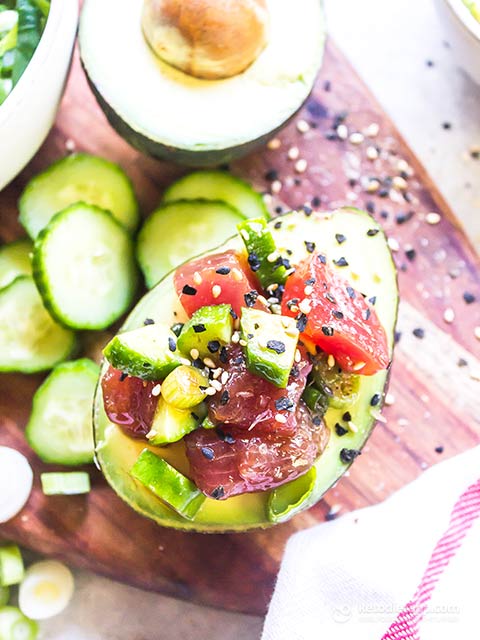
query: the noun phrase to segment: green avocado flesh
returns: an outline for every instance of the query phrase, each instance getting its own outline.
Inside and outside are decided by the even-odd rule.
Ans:
[[[116,0],[84,0],[79,33],[81,58],[90,86],[111,124],[130,144],[151,155],[194,166],[212,166],[228,162],[263,144],[295,114],[309,95],[322,61],[325,37],[325,23],[321,0],[298,0],[294,1],[267,0],[270,21],[267,45],[254,62],[242,73],[222,80],[206,80],[193,77],[169,65],[154,54],[143,35],[141,27],[143,0],[132,0],[120,3]],[[114,16],[114,28],[106,28]]]
[[[354,404],[347,407],[357,430],[340,437],[336,435],[334,426],[347,408],[329,408],[324,419],[331,432],[328,445],[315,464],[315,474],[311,473],[312,485],[308,491],[301,489],[299,502],[290,506],[282,504],[274,518],[267,517],[273,491],[239,495],[220,502],[208,497],[193,521],[188,521],[168,507],[131,477],[129,471],[146,445],[145,441],[135,440],[123,434],[119,427],[109,422],[104,412],[101,386],[98,385],[94,412],[95,424],[96,456],[107,480],[118,494],[137,511],[164,526],[208,532],[239,531],[273,525],[272,520],[283,521],[316,503],[350,466],[340,460],[341,449],[361,449],[371,432],[379,406],[373,407],[369,404],[373,395],[384,393],[388,375],[388,371],[381,371],[372,376],[361,376],[359,389]],[[367,236],[367,231],[379,226],[367,213],[352,209],[341,209],[331,213],[315,213],[308,217],[302,212],[291,212],[269,224],[279,251],[292,250],[291,261],[293,265],[308,257],[304,241],[315,242],[318,250],[326,255],[329,261],[345,257],[350,265],[339,270],[342,277],[349,279],[354,288],[370,297],[376,296],[376,312],[388,335],[390,353],[393,349],[393,340],[398,304],[398,296],[395,267],[383,232]],[[172,272],[139,302],[126,321],[123,330],[130,330],[142,326],[145,318],[152,318],[157,323],[173,324],[187,320],[174,289]],[[182,441],[164,448],[148,447],[187,476],[189,469]],[[242,240],[238,235],[211,254],[229,249],[244,250]],[[339,245],[334,237],[340,233],[346,237],[346,241]],[[281,229],[275,229],[272,224],[282,219]],[[280,495],[287,495],[289,491],[283,490]]]

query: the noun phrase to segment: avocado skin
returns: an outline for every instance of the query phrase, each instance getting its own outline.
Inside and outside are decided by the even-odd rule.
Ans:
[[[104,98],[100,91],[91,79],[82,59],[82,67],[91,90],[112,128],[133,147],[145,154],[161,160],[169,161],[181,165],[194,168],[203,168],[214,167],[227,164],[246,155],[263,146],[291,121],[298,113],[309,99],[311,94],[309,94],[292,115],[272,130],[253,140],[243,144],[216,150],[191,150],[173,147],[154,140],[135,130],[125,121],[120,117]]]

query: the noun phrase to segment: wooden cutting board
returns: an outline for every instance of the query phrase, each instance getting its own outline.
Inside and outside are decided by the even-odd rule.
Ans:
[[[480,262],[463,231],[434,185],[387,116],[341,54],[330,41],[322,71],[313,94],[299,116],[279,135],[280,148],[266,149],[232,166],[232,171],[248,179],[263,192],[278,191],[270,206],[297,207],[313,201],[325,208],[346,204],[369,208],[386,227],[397,262],[402,300],[398,328],[401,333],[393,368],[390,405],[384,409],[385,422],[380,422],[366,448],[351,470],[317,506],[288,523],[269,530],[243,534],[215,535],[183,533],[159,527],[128,509],[106,485],[99,473],[92,471],[93,489],[87,497],[44,497],[39,488],[39,473],[48,468],[37,460],[24,441],[23,430],[28,417],[32,395],[42,377],[16,375],[0,376],[0,444],[14,446],[26,454],[35,470],[35,488],[25,510],[12,521],[0,527],[0,535],[45,554],[62,558],[73,566],[82,567],[143,588],[226,609],[262,614],[269,600],[286,540],[293,532],[319,523],[336,514],[377,502],[420,474],[428,466],[477,444],[480,439],[480,341],[473,331],[480,326]],[[23,174],[0,195],[0,236],[9,241],[23,233],[17,221],[16,199],[31,175],[66,153],[72,147],[100,154],[121,164],[132,177],[145,214],[151,211],[159,199],[163,188],[182,172],[178,167],[143,157],[114,134],[89,92],[77,58],[55,127],[44,145]],[[343,140],[344,134],[367,130],[376,136]],[[286,157],[295,155],[294,146],[307,165]],[[468,305],[462,296],[467,291],[477,298]],[[423,329],[424,339],[414,336],[413,329]],[[391,183],[391,177],[403,175],[407,184],[398,179]],[[373,177],[382,183],[374,193]],[[305,133],[299,119],[310,124]]]

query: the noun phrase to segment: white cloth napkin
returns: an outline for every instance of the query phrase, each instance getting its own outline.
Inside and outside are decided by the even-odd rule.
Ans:
[[[262,640],[380,640],[415,593],[436,546],[449,526],[452,510],[462,494],[480,478],[480,446],[436,465],[381,504],[360,510],[294,535],[288,542],[275,590],[265,622]],[[419,636],[400,633],[394,637],[403,640],[419,637],[423,640],[480,639],[480,517],[472,524],[461,545],[439,578],[423,619],[419,625]]]

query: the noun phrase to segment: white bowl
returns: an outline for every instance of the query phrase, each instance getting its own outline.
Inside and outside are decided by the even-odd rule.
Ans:
[[[454,53],[459,64],[471,77],[476,83],[480,84],[480,23],[473,16],[462,0],[435,0],[437,11],[441,21],[445,29],[448,41]]]
[[[78,0],[52,0],[48,19],[42,37],[30,62],[17,84],[0,108],[0,189],[10,182],[24,167],[40,147],[52,127],[64,88],[71,60],[78,20]]]

